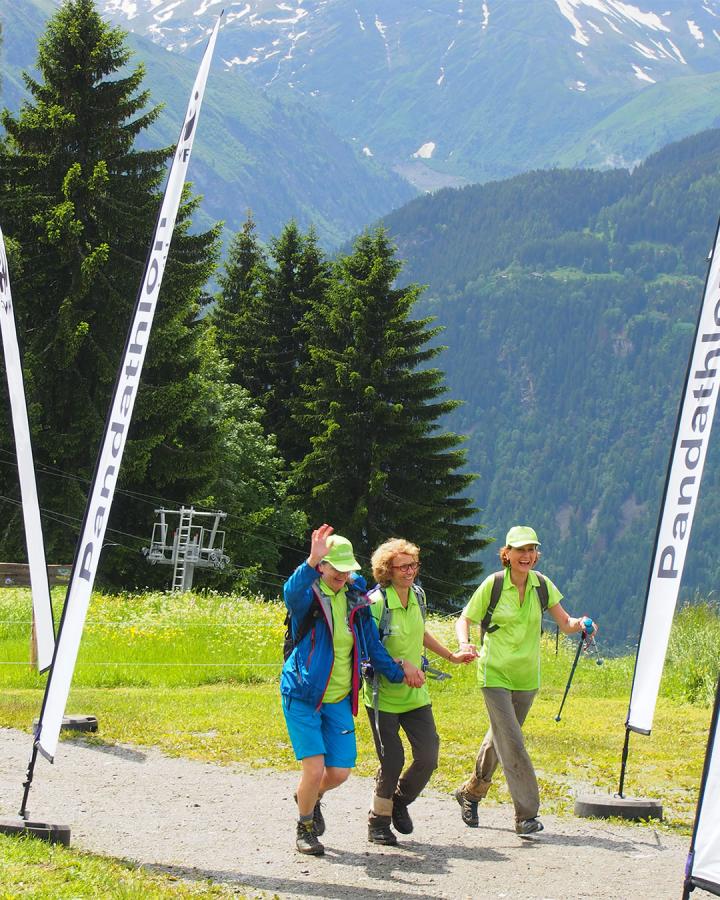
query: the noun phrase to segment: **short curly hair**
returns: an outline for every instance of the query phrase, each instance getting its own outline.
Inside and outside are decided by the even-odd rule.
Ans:
[[[404,539],[392,538],[379,545],[372,555],[371,562],[373,577],[384,588],[392,582],[392,563],[394,558],[402,553],[412,556],[415,562],[419,562],[420,550],[416,545]]]

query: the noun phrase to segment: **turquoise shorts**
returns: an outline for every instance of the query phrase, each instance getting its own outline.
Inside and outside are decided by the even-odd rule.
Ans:
[[[310,756],[323,755],[325,759],[325,766],[344,768],[354,768],[357,756],[355,726],[349,695],[336,703],[323,703],[318,710],[312,705],[283,694],[282,699],[283,710],[289,735],[296,758],[300,760]]]

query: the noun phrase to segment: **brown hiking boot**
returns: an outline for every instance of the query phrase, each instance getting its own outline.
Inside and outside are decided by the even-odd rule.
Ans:
[[[389,846],[396,846],[398,842],[397,837],[392,830],[389,823],[377,823],[369,822],[368,827],[368,841],[378,844]]]
[[[461,808],[461,816],[465,826],[477,828],[479,826],[478,809],[478,801],[468,798],[463,789],[461,787],[455,791],[454,795]]]
[[[516,833],[522,837],[526,837],[544,830],[544,827],[540,821],[536,818],[533,818],[525,820],[517,821],[515,827]]]
[[[318,839],[313,822],[305,823],[298,821],[297,825],[296,844],[297,850],[301,853],[309,855],[324,855],[324,846]]]

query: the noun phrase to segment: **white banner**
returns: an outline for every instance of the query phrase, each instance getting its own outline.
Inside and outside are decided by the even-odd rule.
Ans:
[[[55,641],[48,577],[36,484],[23,378],[12,303],[7,259],[3,235],[0,228],[0,324],[18,466],[27,553],[28,558],[37,649],[37,663],[39,671],[44,672],[51,664]]]
[[[637,656],[627,723],[628,729],[647,734],[651,731],[655,706],[680,585],[714,416],[720,379],[720,252],[717,231],[695,337],[675,439],[648,587],[642,631]]]
[[[718,719],[720,699],[720,683],[719,681],[708,745],[696,819],[693,851],[690,856],[686,877],[691,879],[692,883],[716,894],[720,894],[720,732],[718,726]]]
[[[95,576],[131,419],[163,275],[186,175],[212,55],[220,24],[219,16],[198,71],[171,168],[123,357],[107,422],[69,585],[58,636],[56,652],[39,722],[36,743],[39,750],[52,761],[55,753]]]

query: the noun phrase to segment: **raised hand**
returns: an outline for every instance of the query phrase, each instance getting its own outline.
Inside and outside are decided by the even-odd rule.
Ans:
[[[327,554],[329,550],[327,540],[332,534],[334,530],[333,527],[327,524],[323,524],[317,529],[312,532],[310,554],[307,561],[310,566],[314,567],[318,565]]]

